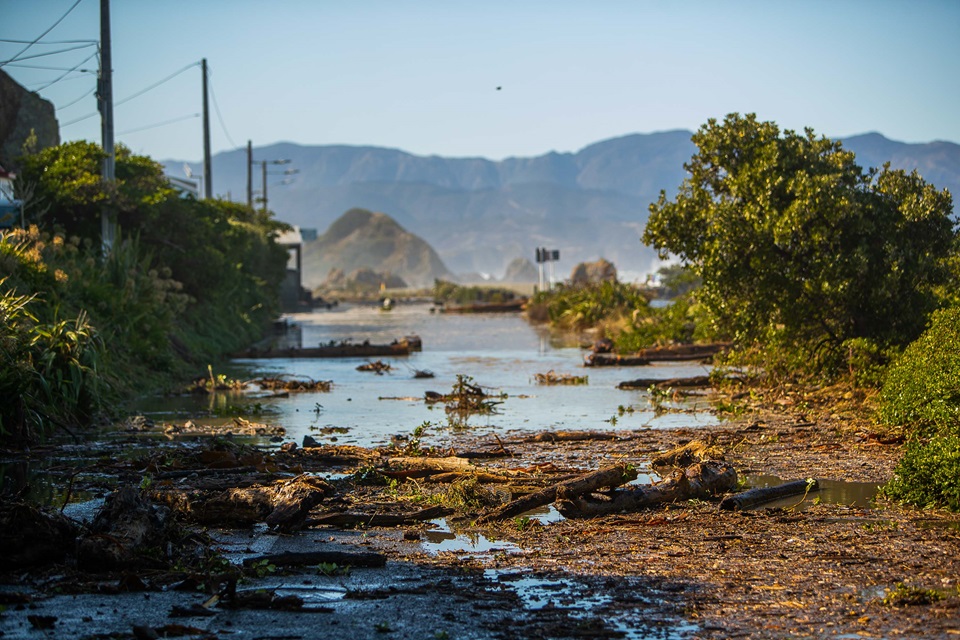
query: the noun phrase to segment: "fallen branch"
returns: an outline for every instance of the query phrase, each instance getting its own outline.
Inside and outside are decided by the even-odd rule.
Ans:
[[[796,495],[804,495],[809,492],[819,490],[819,485],[816,479],[811,479],[791,481],[774,487],[764,487],[756,488],[727,497],[722,500],[719,506],[720,510],[745,510],[772,501]]]
[[[559,431],[555,432],[542,432],[533,436],[524,439],[522,442],[560,442],[609,440],[613,440],[618,439],[616,435],[602,432],[582,431]]]
[[[327,525],[342,527],[372,527],[376,526],[387,527],[400,526],[430,520],[450,514],[451,510],[442,506],[433,506],[413,513],[393,514],[371,514],[342,512],[326,514],[307,520],[307,527]]]
[[[662,504],[686,500],[707,498],[730,490],[737,485],[737,473],[729,463],[714,461],[705,461],[689,467],[684,471],[659,484],[641,486],[634,489],[615,491],[612,496],[583,496],[563,499],[557,503],[557,509],[565,518],[582,518],[595,517],[615,513],[638,511]]]
[[[616,487],[637,478],[636,470],[624,464],[602,469],[553,485],[517,499],[482,515],[476,520],[479,525],[507,519],[563,498],[571,498],[607,487]]]
[[[642,378],[622,382],[617,385],[617,389],[627,390],[640,389],[645,390],[653,387],[657,389],[679,389],[700,388],[711,387],[711,381],[709,375],[670,379]]]

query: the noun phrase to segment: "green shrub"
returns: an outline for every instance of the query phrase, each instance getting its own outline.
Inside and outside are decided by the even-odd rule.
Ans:
[[[0,279],[0,398],[0,439],[19,443],[44,437],[55,428],[86,424],[99,409],[105,390],[99,371],[99,363],[104,352],[103,343],[82,312],[74,318],[46,323],[39,322],[29,308],[37,303],[33,296],[19,295],[7,288],[5,279]]]
[[[928,439],[917,436],[911,438],[891,480],[882,489],[882,494],[892,499],[921,507],[938,507],[960,512],[960,437],[953,435],[935,435]]]
[[[938,432],[960,435],[960,306],[954,306],[935,313],[927,330],[903,352],[887,373],[882,390],[880,416],[882,422],[889,425],[903,426],[926,435]]]
[[[920,506],[934,506],[960,511],[960,306],[954,306],[934,313],[930,326],[902,355],[888,371],[881,394],[880,420],[888,425],[904,427],[909,432],[909,440],[903,457],[896,468],[894,477],[883,489],[885,495],[896,500]]]
[[[598,326],[601,322],[610,322],[624,319],[631,320],[649,315],[649,307],[647,297],[635,286],[618,282],[604,281],[599,283],[577,286],[562,286],[552,291],[539,292],[533,298],[532,307],[546,307],[546,315],[552,325],[565,329],[580,330]]]

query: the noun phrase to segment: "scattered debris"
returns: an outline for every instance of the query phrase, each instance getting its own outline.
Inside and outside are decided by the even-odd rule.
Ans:
[[[297,379],[293,379],[278,377],[276,378],[262,378],[254,381],[262,390],[303,392],[328,392],[332,389],[333,382],[329,380]]]
[[[545,373],[535,373],[534,377],[538,385],[584,385],[588,384],[588,376],[578,376],[571,374],[558,374],[551,370]]]
[[[378,360],[359,365],[356,369],[357,371],[372,372],[378,375],[382,375],[385,372],[390,372],[393,368],[391,365],[380,360]]]

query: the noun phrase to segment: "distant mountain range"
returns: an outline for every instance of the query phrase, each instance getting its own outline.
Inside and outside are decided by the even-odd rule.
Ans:
[[[500,277],[513,258],[533,258],[537,246],[561,250],[557,273],[564,273],[577,263],[603,257],[615,263],[620,271],[644,272],[655,262],[655,253],[639,243],[650,205],[664,188],[671,197],[686,175],[682,165],[696,152],[689,131],[636,134],[599,142],[574,153],[549,153],[541,156],[493,161],[481,158],[453,158],[418,156],[394,149],[353,146],[303,146],[284,142],[254,149],[255,160],[289,159],[288,165],[268,165],[268,204],[280,220],[322,232],[349,209],[361,208],[388,214],[409,232],[419,235],[435,248],[445,264],[454,272],[484,272]],[[894,168],[917,169],[927,181],[960,195],[960,145],[947,142],[912,144],[891,141],[876,132],[842,139],[844,147],[854,151],[861,167],[878,167],[889,160]],[[238,200],[246,199],[246,151],[239,150],[217,154],[213,160],[214,192]],[[278,186],[283,168],[298,170],[290,184]],[[165,162],[169,174],[183,176],[183,161]],[[254,165],[254,189],[261,190],[260,164]],[[203,171],[197,163],[190,164],[195,176]]]

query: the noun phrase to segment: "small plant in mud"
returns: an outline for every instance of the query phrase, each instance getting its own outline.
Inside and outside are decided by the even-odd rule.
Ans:
[[[355,484],[370,486],[385,486],[390,484],[390,479],[373,466],[365,466],[357,469],[351,476],[351,478]]]
[[[502,501],[497,493],[485,487],[475,477],[464,480],[453,482],[445,492],[438,494],[435,499],[442,505],[464,512],[475,512],[487,507],[498,506]]]
[[[406,444],[398,452],[408,456],[419,456],[426,455],[428,452],[421,447],[421,440],[428,429],[434,426],[430,421],[424,421],[413,430],[410,436],[396,436],[394,439],[395,444],[399,441],[406,441]]]
[[[392,633],[394,630],[388,622],[379,622],[374,625],[375,631],[379,633]]]
[[[317,570],[318,574],[330,577],[337,576],[346,576],[350,574],[350,568],[348,565],[342,566],[332,562],[325,562],[317,565]]]
[[[671,388],[662,388],[652,384],[648,389],[649,401],[653,408],[656,416],[659,416],[669,411],[667,403],[673,399],[675,391]]]
[[[883,598],[882,603],[887,606],[891,606],[896,607],[900,606],[921,605],[926,605],[946,599],[946,595],[934,589],[924,589],[907,585],[901,582],[897,584],[895,588]]]
[[[457,379],[450,394],[442,397],[451,428],[467,427],[468,418],[473,415],[489,415],[495,413],[497,405],[502,404],[502,398],[506,397],[505,393],[495,396],[488,395],[479,384],[475,384],[471,376],[457,374]],[[499,397],[501,400],[493,400],[492,397]]]
[[[528,531],[535,527],[539,522],[538,520],[525,516],[519,516],[514,518],[514,524],[518,532],[523,532]]]
[[[277,566],[271,563],[266,558],[250,565],[249,570],[255,578],[263,578],[276,572],[277,570]]]

